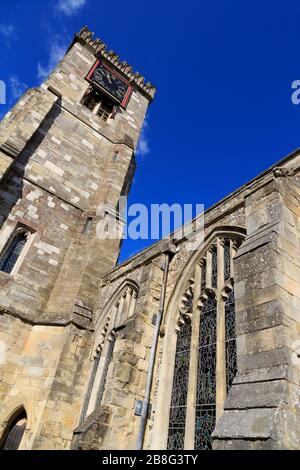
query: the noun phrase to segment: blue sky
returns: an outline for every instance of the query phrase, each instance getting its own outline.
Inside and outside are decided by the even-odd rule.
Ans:
[[[299,129],[300,107],[291,103],[292,82],[300,78],[299,39],[299,25],[300,5],[298,1],[260,0],[244,1],[238,0],[152,1],[53,0],[1,1],[0,34],[1,68],[0,79],[7,83],[9,107],[27,87],[36,86],[56,63],[76,32],[85,24],[124,59],[158,87],[157,96],[150,108],[141,148],[137,157],[138,167],[129,202],[152,203],[202,203],[207,208],[300,145]],[[124,241],[121,260],[144,247],[148,241]],[[0,111],[2,115],[8,108],[2,105]]]

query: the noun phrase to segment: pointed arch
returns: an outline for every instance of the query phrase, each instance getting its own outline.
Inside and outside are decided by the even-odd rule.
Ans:
[[[117,318],[115,318],[114,314],[118,313],[113,311],[116,306],[122,297],[124,292],[132,290],[133,295],[136,299],[138,295],[140,289],[139,284],[135,281],[130,279],[126,279],[118,288],[111,297],[110,299],[102,309],[100,309],[98,318],[97,318],[95,328],[96,332],[99,327],[100,323],[103,323],[103,319],[112,318],[114,323]],[[127,313],[132,313],[134,302],[131,307],[131,311]]]
[[[177,306],[189,280],[194,278],[194,271],[197,264],[203,262],[206,264],[206,254],[208,250],[213,244],[214,241],[218,238],[222,238],[235,239],[241,242],[246,238],[246,231],[244,227],[218,226],[206,237],[201,245],[200,245],[198,250],[192,253],[177,280],[172,294],[168,300],[166,306],[165,323],[167,328],[175,328],[178,318],[173,316],[173,312],[175,311]],[[201,272],[205,272],[203,268]]]
[[[101,404],[105,390],[109,368],[113,357],[114,348],[118,332],[124,325],[127,319],[134,315],[139,289],[139,284],[130,279],[126,279],[118,288],[104,307],[100,312],[96,321],[95,334],[95,341],[92,356],[92,364],[79,424],[83,423],[86,417],[90,415]]]
[[[214,229],[204,240],[197,252],[193,252],[178,278],[173,291],[167,302],[164,327],[164,343],[162,363],[159,374],[159,387],[153,432],[153,439],[150,445],[154,449],[162,445],[170,449],[169,428],[171,413],[165,410],[172,407],[172,392],[174,381],[176,362],[178,331],[182,318],[183,313],[188,313],[192,323],[190,362],[188,369],[188,392],[185,428],[184,449],[191,449],[203,446],[210,449],[211,444],[209,437],[205,443],[202,436],[210,436],[214,426],[216,416],[221,410],[225,399],[226,387],[218,377],[221,390],[225,389],[224,393],[209,394],[208,386],[213,391],[217,386],[212,373],[209,378],[204,369],[208,365],[207,358],[214,364],[215,378],[219,373],[218,366],[222,364],[222,371],[221,375],[225,377],[225,351],[222,356],[221,349],[225,349],[225,339],[219,340],[224,337],[225,321],[225,296],[232,290],[233,280],[233,259],[238,248],[246,236],[246,230],[242,227],[219,226]],[[231,355],[227,360],[233,362],[235,338],[227,347]],[[210,395],[210,403],[204,403],[201,397],[201,389],[204,395]],[[207,331],[207,338],[211,339],[206,346],[201,341],[205,333],[204,327]],[[215,333],[215,341],[212,341],[213,329]],[[231,376],[236,372],[233,364]],[[160,436],[160,442],[156,441],[156,436]],[[213,313],[209,318],[209,310]],[[209,404],[210,409],[204,407]],[[212,302],[211,308],[206,312]],[[232,382],[232,377],[228,380]],[[163,435],[163,444],[161,441]]]
[[[13,412],[7,421],[6,426],[4,430],[0,439],[0,450],[19,450],[27,425],[28,420],[27,413],[24,406],[22,404]]]

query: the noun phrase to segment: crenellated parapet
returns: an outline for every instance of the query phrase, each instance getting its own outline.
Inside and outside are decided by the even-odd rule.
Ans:
[[[149,100],[152,101],[156,92],[156,88],[149,82],[145,82],[145,78],[139,73],[134,71],[130,65],[125,61],[121,61],[118,55],[113,51],[107,49],[107,45],[99,39],[94,39],[94,33],[85,26],[74,37],[73,44],[77,42],[88,48],[98,59],[103,59],[124,75],[128,81],[138,87],[141,92],[146,95]]]

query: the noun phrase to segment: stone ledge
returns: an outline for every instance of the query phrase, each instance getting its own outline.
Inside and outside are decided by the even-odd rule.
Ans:
[[[76,316],[70,316],[70,314],[38,314],[32,315],[6,307],[0,306],[0,316],[7,315],[17,318],[25,323],[29,324],[33,326],[50,326],[65,327],[72,324],[78,328],[87,330],[94,331],[90,321],[84,318],[80,319],[76,318]]]

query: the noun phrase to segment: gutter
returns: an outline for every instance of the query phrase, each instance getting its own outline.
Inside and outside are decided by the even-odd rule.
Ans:
[[[149,410],[150,397],[153,378],[154,372],[155,358],[158,344],[160,328],[162,323],[163,316],[165,303],[165,298],[167,282],[171,257],[173,257],[176,251],[176,247],[174,245],[170,245],[168,250],[165,252],[164,269],[163,267],[164,273],[163,280],[160,298],[160,303],[156,321],[153,339],[151,349],[149,361],[149,367],[147,375],[147,380],[146,385],[145,394],[142,406],[140,424],[137,439],[137,450],[142,450],[143,446],[147,422]]]

